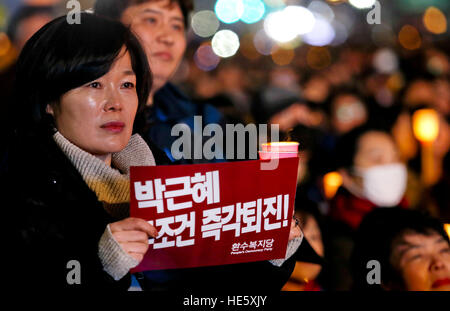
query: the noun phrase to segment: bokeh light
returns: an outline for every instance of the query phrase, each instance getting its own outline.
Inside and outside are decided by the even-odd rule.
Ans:
[[[215,34],[212,40],[212,48],[215,54],[223,58],[231,57],[236,53],[239,48],[240,44],[238,35],[234,32],[230,30],[221,30]]]
[[[278,65],[282,66],[287,65],[291,63],[295,56],[294,50],[290,49],[285,49],[277,47],[278,48],[275,48],[271,55],[273,62]]]
[[[283,0],[265,0],[263,1],[267,4],[266,5],[272,8],[277,8],[285,6],[285,1]]]
[[[215,7],[215,12],[218,19],[224,23],[228,24],[237,22],[241,17],[244,11],[244,6],[242,0],[217,0]]]
[[[414,134],[419,141],[427,143],[428,142],[433,142],[437,138],[439,131],[439,118],[437,113],[432,109],[421,109],[414,112],[413,117],[413,128]]]
[[[192,22],[191,25],[194,33],[201,37],[209,37],[213,35],[219,29],[220,23],[216,16],[214,12],[207,10],[203,10],[205,11],[200,11],[194,14],[192,18]]]
[[[435,7],[429,7],[425,12],[423,18],[423,22],[426,29],[430,32],[434,34],[441,34],[446,32],[447,30],[447,22],[446,17],[443,13],[442,11]]]
[[[251,60],[255,60],[261,57],[261,55],[257,50],[255,47],[254,42],[254,38],[252,34],[248,34],[246,35],[241,37],[240,49],[240,53],[246,58]]]
[[[349,3],[353,6],[359,9],[365,9],[370,8],[375,4],[376,0],[349,0]]]
[[[310,68],[317,70],[321,70],[326,68],[331,65],[331,55],[329,49],[325,47],[310,47],[307,53],[307,63]]]
[[[275,43],[267,34],[263,29],[260,29],[255,35],[253,41],[255,48],[260,54],[265,55],[270,55],[272,51],[275,44]]]
[[[323,19],[316,19],[315,25],[311,32],[308,33],[303,36],[303,40],[310,45],[317,46],[324,46],[330,44],[334,40],[335,36],[335,32],[332,26],[327,20]]]
[[[202,44],[196,51],[194,55],[194,61],[198,68],[199,68],[204,71],[210,71],[216,68],[217,66],[220,62],[220,57],[215,54],[210,44]]]
[[[324,188],[325,196],[329,199],[333,198],[340,186],[342,185],[343,181],[342,176],[337,172],[331,172],[326,174],[323,178],[323,184]]]
[[[245,23],[250,24],[255,23],[261,20],[265,13],[265,7],[264,3],[260,0],[243,0],[243,2],[244,10],[240,19]]]
[[[410,50],[414,50],[420,48],[422,44],[422,40],[420,34],[417,29],[413,26],[409,25],[404,25],[401,29],[398,36],[399,43],[406,49]]]
[[[314,0],[309,4],[307,8],[315,15],[327,20],[327,21],[331,22],[333,21],[335,16],[333,10],[324,2],[316,0]]]
[[[380,49],[374,54],[373,59],[373,65],[377,72],[384,74],[389,74],[394,72],[397,71],[399,65],[397,56],[394,51],[388,48],[382,48],[384,49]]]
[[[349,36],[347,28],[341,23],[335,20],[335,21],[332,22],[332,26],[335,32],[335,36],[332,42],[331,43],[332,46],[337,46],[342,44],[345,43]]]
[[[278,42],[288,42],[295,39],[298,36],[310,32],[314,28],[316,19],[312,13],[306,8],[299,6],[289,6],[284,9],[270,14],[265,18],[264,28],[269,37]]]

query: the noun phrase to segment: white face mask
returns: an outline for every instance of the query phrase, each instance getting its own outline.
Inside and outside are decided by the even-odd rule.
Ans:
[[[380,207],[387,207],[396,206],[402,199],[406,189],[407,177],[407,170],[405,165],[401,163],[394,163],[396,164],[379,165],[363,170],[358,170],[358,174],[363,178],[363,190],[362,195],[368,200]]]

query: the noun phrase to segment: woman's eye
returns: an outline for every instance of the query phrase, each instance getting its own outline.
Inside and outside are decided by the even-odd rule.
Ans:
[[[176,24],[172,26],[173,29],[177,31],[184,31],[184,26]]]
[[[130,82],[125,82],[123,85],[124,88],[134,88],[135,84],[134,86],[134,83]]]
[[[96,88],[100,88],[101,86],[102,85],[98,82],[93,82],[89,84],[88,87]]]
[[[450,248],[444,248],[446,249],[442,249],[440,252],[440,253],[445,254],[450,254]]]
[[[152,24],[156,23],[157,21],[157,19],[152,17],[149,17],[145,19],[146,22]]]

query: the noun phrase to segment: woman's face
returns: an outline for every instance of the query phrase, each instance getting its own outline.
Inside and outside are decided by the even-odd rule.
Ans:
[[[450,291],[450,244],[440,235],[436,233],[431,235],[415,234],[407,234],[403,237],[402,242],[392,251],[394,265],[398,267],[403,278],[406,290],[415,291]]]
[[[186,47],[186,42],[184,20],[182,12],[179,6],[176,2],[171,3],[167,0],[155,0],[151,1],[147,1],[141,4],[133,5],[127,8],[122,15],[122,22],[127,25],[130,25],[132,30],[140,39],[145,50],[153,76],[152,94],[164,85],[171,77],[175,72],[183,57]]]
[[[370,131],[361,136],[358,142],[358,149],[355,155],[354,162],[354,166],[362,169],[366,169],[378,165],[392,164],[393,163],[399,162],[399,156],[397,148],[392,137],[385,132]]]
[[[128,143],[132,133],[134,119],[138,105],[138,99],[136,89],[136,77],[133,71],[129,54],[123,50],[111,67],[109,72],[103,76],[82,86],[71,90],[64,94],[56,106],[48,106],[48,112],[54,116],[57,130],[67,139],[80,148],[89,153],[105,160],[113,153],[122,150]]]

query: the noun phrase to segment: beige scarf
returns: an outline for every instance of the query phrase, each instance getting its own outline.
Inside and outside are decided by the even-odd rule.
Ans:
[[[122,151],[112,154],[111,167],[106,164],[100,159],[81,149],[69,141],[61,133],[56,132],[53,137],[56,143],[82,176],[89,188],[96,193],[98,200],[103,203],[105,210],[114,217],[121,219],[129,216],[130,187],[129,174],[129,170],[131,166],[155,166],[155,161],[152,153],[145,141],[137,134],[133,135],[130,139],[128,144]]]

